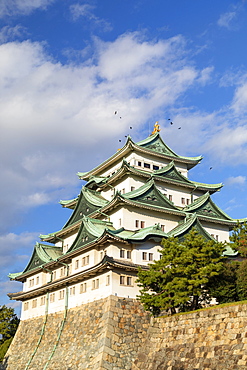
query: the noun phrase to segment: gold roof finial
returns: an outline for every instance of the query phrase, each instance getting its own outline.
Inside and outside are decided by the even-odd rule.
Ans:
[[[154,128],[151,135],[156,134],[154,133],[160,132],[160,124],[159,126],[158,121],[156,121],[154,125]]]

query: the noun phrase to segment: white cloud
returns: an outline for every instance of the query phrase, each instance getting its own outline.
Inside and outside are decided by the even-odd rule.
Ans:
[[[82,4],[77,3],[70,6],[70,10],[73,21],[77,21],[78,19],[82,17],[90,21],[94,25],[98,27],[99,27],[105,31],[110,31],[112,27],[111,27],[110,23],[103,19],[96,16],[94,12],[95,8],[95,6],[86,3]]]
[[[237,87],[235,92],[232,104],[232,109],[238,114],[245,114],[247,111],[247,82],[243,82],[240,86]],[[247,76],[242,76],[242,80],[244,79],[245,81],[246,77]]]
[[[26,15],[31,13],[33,10],[38,9],[45,9],[56,0],[1,0],[0,5],[0,17],[9,16],[20,14]]]
[[[246,176],[239,175],[239,176],[234,177],[232,176],[227,179],[225,180],[227,181],[225,181],[227,185],[245,185],[246,181]]]
[[[224,27],[228,29],[230,29],[230,28],[232,24],[233,20],[235,20],[237,16],[237,12],[235,11],[230,11],[232,12],[228,12],[221,14],[221,15],[217,23],[220,27]]]
[[[17,25],[13,27],[8,26],[4,26],[1,30],[0,28],[0,43],[4,43],[10,41],[14,39],[20,38],[26,31],[26,30],[23,26],[19,25]]]
[[[79,65],[70,64],[64,65],[53,60],[45,51],[44,44],[27,42],[10,42],[0,46],[1,57],[0,62],[0,111],[1,139],[0,154],[3,159],[0,165],[2,178],[0,185],[0,193],[2,197],[2,209],[6,214],[0,228],[6,227],[21,210],[37,205],[56,201],[62,197],[73,196],[78,182],[75,172],[87,170],[96,165],[118,148],[118,139],[127,133],[129,127],[134,125],[135,131],[158,112],[167,109],[193,85],[198,84],[197,77],[201,75],[185,58],[186,41],[181,37],[158,41],[146,41],[138,33],[124,35],[112,42],[105,43],[97,39],[94,46],[96,56]],[[114,115],[114,110],[118,110],[119,115]]]

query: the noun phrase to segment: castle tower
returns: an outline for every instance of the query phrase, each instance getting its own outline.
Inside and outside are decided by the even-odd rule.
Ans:
[[[87,181],[75,199],[60,202],[63,207],[72,209],[71,216],[61,230],[40,236],[41,242],[37,242],[29,262],[22,272],[9,275],[11,279],[22,282],[24,287],[21,292],[9,294],[10,299],[22,301],[21,321],[62,311],[105,298],[113,295],[122,298],[136,298],[139,291],[136,281],[138,267],[147,268],[149,263],[160,258],[161,240],[174,235],[181,239],[194,227],[207,239],[215,239],[221,242],[228,241],[229,231],[238,223],[222,211],[211,199],[211,195],[221,189],[222,184],[205,184],[189,180],[187,172],[201,161],[202,157],[189,157],[179,156],[164,143],[159,132],[159,127],[156,123],[155,129],[149,137],[137,143],[128,137],[125,145],[108,159],[88,172],[78,172],[78,178]],[[227,256],[235,255],[230,249],[225,251]]]

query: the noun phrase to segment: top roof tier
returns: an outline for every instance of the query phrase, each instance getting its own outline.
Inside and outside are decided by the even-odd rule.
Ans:
[[[154,158],[167,159],[176,163],[182,163],[186,164],[188,170],[192,168],[196,165],[202,160],[202,156],[192,157],[179,156],[165,144],[160,135],[158,131],[145,139],[136,143],[128,136],[127,140],[124,146],[113,155],[102,163],[93,169],[87,172],[78,172],[79,178],[88,181],[91,176],[98,176],[107,168],[111,165],[113,165],[124,158],[132,152],[135,152],[141,154],[147,154],[153,156]]]

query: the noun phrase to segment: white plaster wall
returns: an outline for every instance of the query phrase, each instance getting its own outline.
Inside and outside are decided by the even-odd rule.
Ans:
[[[135,226],[135,220],[144,221],[146,227],[152,226],[158,223],[165,226],[165,232],[169,231],[176,226],[180,218],[177,216],[143,209],[139,209],[132,208],[134,209],[127,209],[117,210],[115,213],[111,214],[110,219],[113,223],[114,227],[119,228],[119,219],[121,218],[125,229],[129,230],[133,230],[140,229]]]

